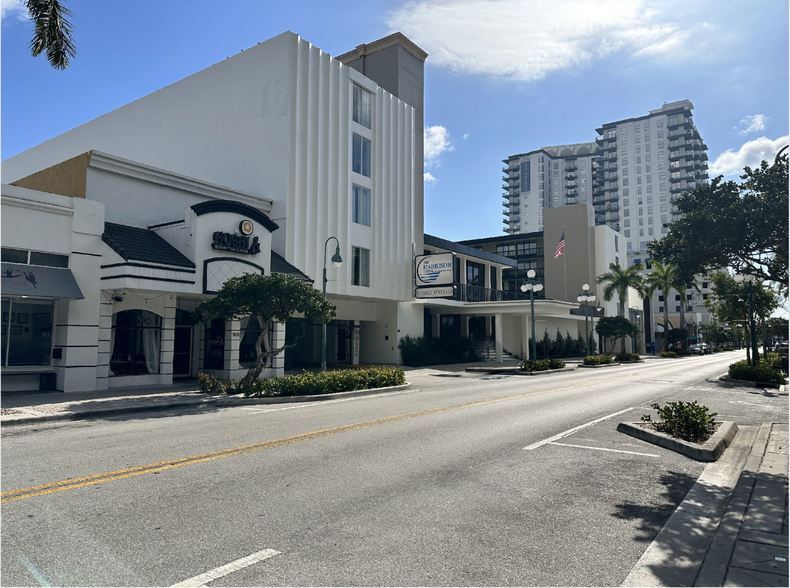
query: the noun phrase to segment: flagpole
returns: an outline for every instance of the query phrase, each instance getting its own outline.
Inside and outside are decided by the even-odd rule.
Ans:
[[[564,273],[565,296],[565,300],[568,301],[567,290],[567,282],[566,259],[567,255],[563,255]]]

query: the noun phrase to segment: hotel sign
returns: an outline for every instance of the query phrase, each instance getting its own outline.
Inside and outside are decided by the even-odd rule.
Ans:
[[[437,286],[452,285],[454,278],[455,257],[453,253],[436,254],[419,256],[415,257],[415,284],[418,288],[426,286]]]
[[[417,299],[436,298],[450,298],[454,297],[454,286],[442,286],[440,287],[433,287],[417,288],[415,292],[415,296]]]

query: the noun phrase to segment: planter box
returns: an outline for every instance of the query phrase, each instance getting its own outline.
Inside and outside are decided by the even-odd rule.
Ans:
[[[677,452],[699,461],[712,462],[718,460],[723,453],[727,446],[729,446],[738,430],[737,425],[732,421],[720,422],[718,430],[703,444],[691,443],[664,433],[652,430],[635,423],[620,423],[617,428],[618,431],[634,437]]]

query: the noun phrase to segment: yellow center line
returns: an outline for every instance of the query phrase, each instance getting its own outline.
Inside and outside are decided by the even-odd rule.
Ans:
[[[2,492],[2,503],[49,494],[132,477],[160,472],[184,466],[196,464],[282,446],[294,443],[418,417],[516,399],[588,386],[626,378],[631,376],[618,376],[611,378],[601,379],[568,386],[533,392],[527,392],[500,397],[445,406],[355,423],[227,449],[109,472],[78,478],[64,480],[26,488]]]

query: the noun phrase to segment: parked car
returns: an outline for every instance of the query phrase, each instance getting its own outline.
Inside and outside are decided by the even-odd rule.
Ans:
[[[703,354],[711,354],[712,352],[710,346],[704,343],[702,343],[698,345],[701,349]]]
[[[693,344],[688,347],[688,351],[695,355],[702,355],[703,351],[700,345],[696,344]]]

